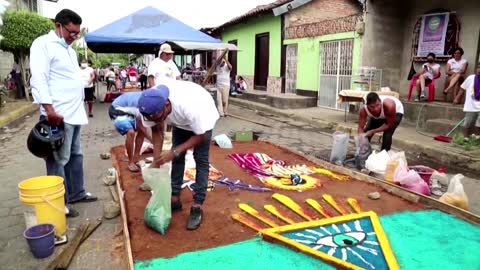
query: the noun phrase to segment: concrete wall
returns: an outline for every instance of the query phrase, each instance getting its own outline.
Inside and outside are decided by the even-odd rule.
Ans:
[[[383,86],[389,86],[394,90],[398,90],[400,86],[400,79],[402,63],[403,47],[405,37],[403,29],[407,28],[404,20],[409,9],[408,4],[403,1],[391,0],[373,1],[369,0],[367,3],[367,15],[365,19],[365,33],[362,38],[361,66],[370,66],[383,69]]]
[[[473,73],[474,65],[479,44],[480,22],[480,1],[474,0],[430,0],[405,2],[394,0],[373,1],[369,0],[367,6],[366,27],[362,42],[361,66],[373,66],[383,69],[383,85],[398,91],[402,97],[406,97],[408,93],[409,82],[407,78],[410,69],[412,40],[415,23],[422,14],[431,10],[440,8],[456,12],[461,24],[459,45],[466,51],[464,56],[469,62],[468,74]],[[444,64],[442,64],[442,76],[436,83],[436,98],[441,100],[445,76]],[[418,71],[420,63],[415,67]]]
[[[318,91],[319,87],[320,71],[319,72],[321,58],[320,55],[320,43],[326,41],[330,41],[346,39],[354,39],[353,58],[352,66],[354,71],[358,68],[360,61],[361,38],[354,32],[350,32],[346,33],[341,33],[321,36],[313,38],[305,38],[284,40],[284,44],[298,44],[297,67],[297,78],[296,85],[297,89],[313,91]]]
[[[275,17],[271,14],[267,15],[264,15],[258,18],[254,18],[247,21],[227,28],[221,34],[222,41],[227,42],[233,40],[237,40],[237,46],[239,50],[237,56],[237,74],[239,75],[254,76],[255,64],[255,39],[257,34],[269,32],[270,37],[269,44],[269,76],[280,77],[281,55],[281,16]]]
[[[291,11],[286,13],[285,20],[285,27],[295,26],[312,23],[344,17],[356,14],[362,11],[357,3],[356,5],[357,0],[315,0],[311,2]]]

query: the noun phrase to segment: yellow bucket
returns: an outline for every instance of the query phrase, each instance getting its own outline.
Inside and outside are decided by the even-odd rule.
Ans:
[[[65,191],[63,183],[63,178],[56,176],[42,176],[24,180],[18,184],[20,201],[25,204],[35,208],[36,219],[38,224],[45,223],[50,223],[55,225],[55,234],[60,236],[65,234],[67,228],[64,197]]]

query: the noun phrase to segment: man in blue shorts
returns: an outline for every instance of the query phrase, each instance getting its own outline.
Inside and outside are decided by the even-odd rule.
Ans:
[[[142,93],[140,92],[131,92],[129,93],[125,93],[114,100],[108,111],[110,117],[113,122],[116,129],[122,136],[126,136],[125,145],[129,162],[128,167],[129,171],[134,172],[139,172],[140,168],[136,165],[137,160],[140,155],[140,151],[145,137],[150,141],[152,141],[150,128],[145,127],[142,122],[142,118],[137,106]]]

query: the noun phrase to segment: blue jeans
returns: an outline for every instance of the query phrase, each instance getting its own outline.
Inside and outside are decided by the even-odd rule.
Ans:
[[[195,203],[199,204],[203,204],[206,196],[208,182],[209,168],[209,153],[210,143],[212,135],[212,130],[206,132],[206,138],[202,143],[194,147],[193,155],[196,165],[196,174],[195,183],[193,186],[194,193],[193,198]],[[181,153],[178,157],[174,158],[172,162],[171,178],[172,194],[174,196],[179,196],[181,192],[181,186],[184,180],[185,160],[185,153]],[[174,148],[181,144],[182,144],[195,135],[193,132],[174,127],[173,126],[172,135],[172,148]]]
[[[64,122],[65,140],[63,146],[58,151],[54,153],[54,157],[48,158],[46,161],[47,175],[54,175],[62,177],[64,179],[65,193],[65,199],[67,203],[69,203],[83,199],[86,195],[84,187],[83,156],[80,139],[81,137],[80,131],[81,127],[80,125],[71,125]]]

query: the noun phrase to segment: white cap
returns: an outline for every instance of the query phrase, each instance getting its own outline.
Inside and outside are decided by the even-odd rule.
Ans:
[[[162,53],[164,53],[173,54],[174,52],[171,48],[171,46],[167,43],[163,43],[165,44],[162,44],[160,48],[159,55]]]

